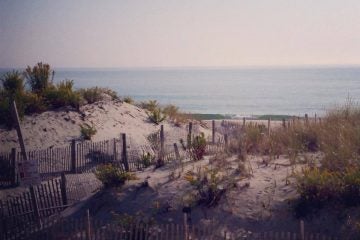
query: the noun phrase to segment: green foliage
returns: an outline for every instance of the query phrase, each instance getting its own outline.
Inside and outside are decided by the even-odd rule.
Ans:
[[[122,172],[119,168],[112,164],[103,164],[105,165],[100,165],[96,170],[95,175],[104,185],[106,187],[112,187],[119,186],[123,185],[126,181],[131,180],[135,180],[136,178],[137,177],[133,174],[128,172]]]
[[[83,99],[86,100],[87,103],[90,104],[100,101],[106,100],[106,95],[107,95],[113,100],[118,99],[118,97],[115,91],[111,90],[112,89],[97,87],[98,86],[94,87],[83,89],[78,90],[78,92]]]
[[[146,152],[145,154],[144,150],[140,158],[140,162],[145,166],[145,168],[150,166],[151,165],[155,158],[155,156],[153,156],[150,152]]]
[[[347,206],[354,206],[360,204],[360,168],[350,168],[343,172],[338,172],[325,169],[314,168],[312,169],[307,169],[303,170],[302,174],[297,177],[297,189],[300,195],[300,198],[295,207],[296,212],[298,216],[303,216],[316,210],[323,207],[326,204],[333,202],[341,203]]]
[[[150,121],[158,125],[160,123],[166,119],[166,115],[164,115],[159,107],[156,108],[152,110],[148,110],[151,112],[147,112],[148,117]]]
[[[1,80],[2,86],[5,93],[12,98],[16,95],[20,95],[24,93],[24,80],[20,73],[19,72],[14,70],[14,71],[6,73],[3,76],[0,80]]]
[[[80,107],[81,98],[79,94],[73,90],[73,86],[74,84],[73,80],[64,80],[66,81],[61,81],[58,85],[47,88],[44,93],[44,98],[48,105],[52,109],[54,109],[66,106],[71,106],[77,109]]]
[[[265,126],[262,124],[257,124],[249,123],[251,124],[247,124],[245,128],[244,141],[245,141],[246,151],[249,153],[258,153],[261,151],[260,148],[261,141],[262,141],[265,134],[266,130]]]
[[[169,117],[169,119],[175,120],[177,117],[179,113],[179,108],[176,106],[171,104],[166,106],[163,109],[163,113]]]
[[[189,150],[190,154],[192,160],[200,160],[204,157],[206,149],[206,139],[204,133],[201,133],[200,135],[193,137],[192,141],[191,142]]]
[[[134,104],[134,102],[135,102],[133,98],[129,96],[125,96],[123,99],[123,101],[129,104]]]
[[[52,83],[50,77],[54,75],[54,71],[52,71],[49,64],[44,64],[41,62],[38,63],[33,67],[28,66],[24,72],[24,75],[27,80],[27,82],[31,88],[32,92],[41,95],[43,94],[45,90],[52,86]]]
[[[140,105],[140,107],[144,109],[150,111],[148,112],[152,112],[161,108],[159,108],[159,102],[158,104],[157,100],[149,100],[145,102],[141,102]]]
[[[86,140],[91,140],[91,138],[95,135],[97,131],[94,126],[89,126],[91,125],[84,123],[86,124],[80,125],[81,136]]]
[[[216,206],[222,196],[226,190],[222,185],[223,181],[224,183],[225,176],[221,174],[218,169],[210,169],[206,167],[202,167],[204,168],[199,168],[196,172],[192,171],[187,171],[184,177],[189,183],[193,186],[196,191],[196,196],[198,200],[198,204],[203,204],[208,207]]]
[[[26,92],[26,93],[24,96],[25,107],[24,112],[26,114],[40,113],[49,109],[47,105],[43,99],[44,99],[43,97],[39,96],[36,94],[30,92]]]

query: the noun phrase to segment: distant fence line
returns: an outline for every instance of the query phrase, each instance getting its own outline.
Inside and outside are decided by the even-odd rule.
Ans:
[[[140,222],[124,224],[113,222],[110,223],[94,219],[92,219],[89,214],[85,217],[74,219],[52,219],[45,222],[41,225],[34,225],[21,231],[19,231],[11,235],[2,231],[2,239],[7,240],[23,239],[36,240],[56,240],[65,239],[88,240],[180,240],[234,240],[238,239],[245,240],[339,240],[339,238],[315,233],[306,233],[303,228],[298,232],[281,232],[273,231],[257,233],[245,231],[237,235],[229,231],[219,231],[213,224],[205,225],[188,225],[185,221],[183,225],[171,223],[167,224],[148,224]]]

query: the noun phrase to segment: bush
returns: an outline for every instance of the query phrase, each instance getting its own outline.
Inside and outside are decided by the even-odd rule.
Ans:
[[[185,174],[184,178],[195,188],[196,192],[196,196],[198,200],[198,204],[203,204],[208,207],[216,206],[220,200],[223,194],[225,193],[226,189],[221,186],[224,180],[224,176],[220,173],[218,169],[209,169],[205,167],[197,170],[197,172],[189,171]]]
[[[155,100],[149,100],[145,102],[142,102],[140,103],[140,107],[151,112],[155,111],[156,109],[160,109],[159,107],[159,103]]]
[[[360,168],[352,168],[342,172],[338,172],[325,169],[313,168],[315,169],[307,169],[303,171],[303,174],[298,176],[297,179],[298,184],[297,189],[300,195],[300,198],[295,208],[296,212],[299,216],[303,216],[317,209],[321,208],[326,204],[333,202],[343,203],[347,206],[355,206],[360,204]]]
[[[260,145],[264,135],[265,135],[266,129],[264,125],[254,124],[250,123],[245,126],[245,132],[243,141],[245,141],[245,144],[247,153],[260,153]]]
[[[28,66],[24,72],[24,75],[27,80],[27,82],[31,88],[32,92],[41,95],[43,94],[45,90],[52,86],[52,83],[50,79],[50,76],[54,76],[54,71],[52,71],[49,64],[44,64],[41,62],[38,63],[33,67]]]
[[[193,137],[193,138],[191,142],[189,150],[191,159],[194,160],[200,160],[204,157],[206,149],[206,141],[204,133],[201,133],[200,135]]]
[[[44,92],[44,97],[49,107],[54,109],[67,106],[71,106],[77,109],[79,109],[81,101],[81,97],[80,96],[77,92],[73,91],[73,87],[74,83],[73,80],[67,80],[60,82],[58,85],[50,87]]]
[[[170,105],[172,104],[165,106],[163,109],[163,113],[169,117],[169,119],[174,120],[178,117],[179,112],[179,108],[174,105]]]
[[[154,109],[149,112],[147,112],[148,117],[150,121],[158,125],[160,123],[166,119],[166,117],[162,112],[160,108],[159,107]]]
[[[149,152],[145,153],[144,150],[140,158],[140,162],[144,165],[145,168],[150,166],[154,160],[155,158],[155,156],[154,156],[150,153]]]
[[[127,172],[123,172],[118,168],[112,164],[104,164],[106,165],[101,165],[96,169],[95,174],[98,179],[103,183],[105,187],[122,186],[126,181],[131,180],[135,180],[136,178],[134,174]]]
[[[91,140],[91,138],[95,135],[97,131],[94,126],[89,126],[91,125],[84,123],[86,124],[80,125],[81,130],[79,131],[81,131],[81,135],[83,138],[83,139],[87,140]]]
[[[134,104],[134,102],[135,102],[133,98],[129,96],[127,96],[123,98],[123,101],[129,104]]]
[[[100,101],[106,100],[106,95],[107,95],[113,100],[118,99],[118,97],[115,91],[112,90],[107,88],[95,87],[91,87],[93,88],[82,89],[78,90],[78,92],[83,99],[89,104],[94,103]]]
[[[12,98],[16,95],[22,95],[24,92],[24,80],[20,73],[17,71],[13,71],[11,72],[5,73],[1,79],[2,86],[5,94],[6,94]]]
[[[41,113],[42,112],[47,110],[48,108],[48,107],[43,99],[43,97],[41,97],[36,94],[29,92],[28,92],[24,95],[25,107],[25,114]]]

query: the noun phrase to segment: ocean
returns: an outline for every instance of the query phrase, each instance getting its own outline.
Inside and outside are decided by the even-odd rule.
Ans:
[[[162,104],[173,104],[179,106],[184,112],[211,114],[215,113],[242,116],[248,116],[269,114],[282,115],[324,114],[326,110],[345,103],[349,97],[354,102],[360,101],[360,67],[309,67],[287,68],[278,68],[200,69],[195,68],[173,69],[91,69],[55,69],[55,76],[54,81],[58,82],[65,79],[70,79],[74,80],[76,88],[80,88],[96,86],[107,87],[116,91],[121,96],[131,96],[137,101],[156,99]]]

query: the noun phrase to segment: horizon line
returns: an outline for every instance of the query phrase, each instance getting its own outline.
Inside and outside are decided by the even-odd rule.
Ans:
[[[55,70],[72,69],[104,69],[135,70],[181,70],[185,69],[194,70],[220,70],[243,69],[280,69],[303,68],[350,68],[354,67],[356,68],[360,67],[360,64],[300,64],[298,65],[245,65],[239,66],[241,65],[227,66],[133,66],[105,67],[92,67],[94,66],[78,67],[79,66],[71,67],[62,66],[60,67],[51,67]],[[0,67],[1,70],[7,69],[11,69],[15,70],[20,69],[25,69],[28,65],[24,67]]]

